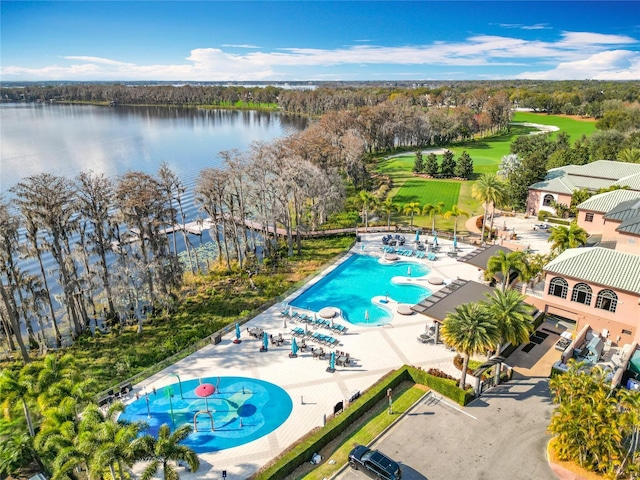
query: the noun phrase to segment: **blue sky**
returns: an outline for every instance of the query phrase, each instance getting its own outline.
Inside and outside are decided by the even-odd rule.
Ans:
[[[288,1],[281,2],[207,1],[47,1],[43,2],[0,0],[0,81],[76,80],[252,81],[411,80],[569,79],[640,80],[640,1],[582,1],[469,1],[410,1],[374,2]]]

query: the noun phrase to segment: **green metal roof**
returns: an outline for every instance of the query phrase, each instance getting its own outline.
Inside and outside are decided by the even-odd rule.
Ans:
[[[640,174],[634,174],[636,175],[631,175],[623,178],[614,183],[614,185],[627,186],[631,190],[640,191]]]
[[[615,190],[613,191],[595,195],[577,206],[578,210],[587,210],[602,213],[608,213],[622,203],[631,200],[640,199],[640,191],[624,190]]]
[[[604,218],[608,220],[618,220],[622,221],[640,216],[640,199],[636,198],[621,202],[605,214]]]
[[[637,217],[630,218],[622,222],[620,226],[616,230],[616,231],[625,233],[629,234],[640,235],[640,212]],[[640,247],[639,250],[640,252]],[[640,272],[639,275],[640,277]]]
[[[545,271],[563,276],[577,279],[615,289],[630,292],[640,295],[640,255],[636,255],[600,247],[592,247],[590,248],[580,248],[568,249],[545,266]]]
[[[569,165],[550,170],[545,179],[530,186],[531,189],[548,191],[558,193],[571,193],[577,189],[584,188],[590,190],[597,190],[601,188],[606,188],[614,184],[627,185],[634,189],[633,185],[640,184],[640,179],[636,179],[635,176],[640,176],[640,164],[636,164],[604,160],[600,160],[584,165]]]

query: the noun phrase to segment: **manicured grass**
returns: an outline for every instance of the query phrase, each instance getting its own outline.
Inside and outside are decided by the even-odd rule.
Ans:
[[[423,205],[443,200],[446,204],[445,211],[455,204],[472,216],[483,213],[480,203],[471,196],[471,188],[474,180],[481,174],[497,172],[502,158],[510,153],[510,145],[518,136],[527,135],[537,129],[520,125],[512,125],[509,133],[489,138],[477,139],[447,147],[457,159],[465,150],[471,157],[474,165],[474,173],[469,181],[461,182],[414,177],[412,173],[415,157],[414,152],[407,152],[406,156],[390,158],[381,160],[378,169],[380,173],[388,175],[392,178],[394,187],[390,192],[395,204],[401,205],[411,202],[417,202]],[[568,133],[573,141],[584,135],[590,135],[595,129],[595,121],[588,119],[578,119],[570,117],[522,112],[516,112],[513,121],[558,126],[562,132]],[[446,220],[436,216],[437,229],[453,230],[453,219]],[[414,226],[431,227],[429,219],[421,216],[414,216]],[[410,217],[396,213],[392,219],[394,223],[410,224]],[[449,187],[450,191],[440,184],[458,184],[457,198],[453,198],[453,188]],[[460,218],[457,223],[461,233],[464,233],[465,218]],[[442,156],[438,154],[438,161],[441,162]]]
[[[398,419],[401,414],[405,412],[419,400],[425,393],[424,387],[418,386],[412,386],[399,394],[393,398],[392,414],[388,413],[386,404],[379,406],[378,409],[371,412],[369,420],[365,423],[355,432],[341,440],[340,444],[336,446],[334,452],[330,453],[320,466],[301,478],[311,480],[321,480],[325,478],[330,478],[334,474],[348,462],[348,454],[356,444],[368,445],[370,443],[390,425]],[[328,462],[332,460],[336,462],[332,464]]]
[[[169,314],[162,314],[145,323],[142,334],[136,333],[136,326],[124,327],[121,331],[80,337],[68,351],[74,354],[88,376],[97,380],[101,389],[113,386],[136,374],[140,373],[225,327],[231,325],[294,288],[308,276],[317,271],[349,247],[354,239],[348,236],[303,240],[301,256],[282,259],[277,267],[265,267],[252,278],[256,288],[252,288],[245,271],[235,270],[229,273],[223,268],[215,266],[209,273],[196,276],[186,275],[184,285],[178,295],[179,299],[174,311]]]
[[[583,135],[589,136],[596,130],[595,125],[595,119],[589,118],[584,118],[570,117],[559,115],[549,115],[536,113],[522,112],[516,112],[513,122],[525,122],[536,123],[546,125],[553,125],[559,127],[560,131],[568,133],[573,141],[577,140]]]
[[[445,211],[449,209],[457,203],[459,194],[461,181],[431,180],[418,177],[413,177],[405,182],[394,197],[394,202],[402,205],[407,203],[416,202],[423,206],[430,203],[444,202],[445,206]]]

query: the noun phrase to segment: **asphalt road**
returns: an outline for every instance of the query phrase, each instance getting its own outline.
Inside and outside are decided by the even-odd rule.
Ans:
[[[549,395],[547,378],[519,378],[489,391],[463,409],[447,399],[436,394],[426,397],[392,428],[372,445],[401,464],[404,480],[445,480],[466,479],[489,480],[552,480],[556,478],[546,460],[546,445],[550,437],[545,433],[553,410]],[[334,478],[341,480],[355,480],[369,478],[364,474],[347,467]]]

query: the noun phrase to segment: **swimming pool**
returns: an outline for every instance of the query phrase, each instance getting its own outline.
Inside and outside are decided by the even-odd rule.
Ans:
[[[427,266],[416,262],[401,261],[390,264],[381,264],[376,256],[354,254],[289,303],[293,306],[318,311],[324,307],[331,306],[340,308],[345,319],[352,323],[362,325],[384,325],[392,320],[392,311],[371,302],[373,297],[388,294],[391,299],[400,303],[415,304],[432,294],[430,290],[414,285],[400,285],[392,283],[391,278],[398,276],[407,276],[410,267],[412,278],[426,275],[431,271]]]
[[[279,386],[260,380],[242,377],[213,377],[201,379],[203,383],[210,383],[217,387],[216,392],[205,400],[194,393],[201,381],[194,379],[172,384],[145,395],[127,405],[120,418],[131,422],[140,420],[148,423],[148,429],[143,432],[156,436],[162,424],[167,424],[173,429],[185,423],[194,425],[194,416],[197,412],[197,431],[192,432],[183,443],[193,449],[196,453],[213,452],[238,446],[250,442],[270,433],[282,424],[290,415],[293,405],[290,396]],[[205,413],[207,405],[212,417]],[[215,429],[212,431],[211,418]]]

